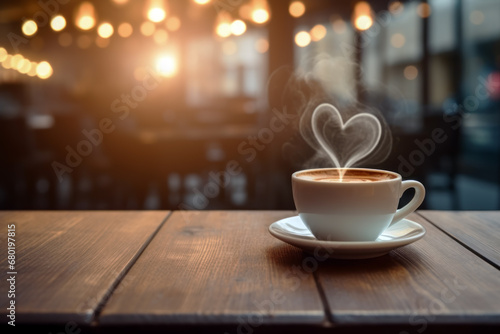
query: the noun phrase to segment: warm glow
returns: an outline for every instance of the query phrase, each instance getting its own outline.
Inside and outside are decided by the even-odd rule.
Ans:
[[[22,32],[27,36],[31,36],[35,34],[37,32],[38,28],[36,23],[32,20],[28,20],[24,22],[22,26]]]
[[[97,31],[99,36],[106,39],[112,36],[114,32],[113,26],[109,23],[107,22],[105,22],[100,25],[99,26]]]
[[[411,65],[404,68],[404,75],[407,80],[415,80],[418,75],[418,70],[415,66]]]
[[[113,0],[113,2],[119,5],[122,5],[128,3],[129,0]]]
[[[211,0],[194,0],[195,3],[202,5],[208,4]]]
[[[31,62],[27,59],[23,59],[18,63],[17,68],[17,69],[20,73],[24,74],[27,74],[31,68]]]
[[[168,17],[166,24],[167,29],[171,31],[176,31],[180,29],[181,25],[181,20],[177,17],[173,16],[169,18]]]
[[[155,24],[151,22],[147,21],[141,24],[140,29],[141,33],[145,36],[151,36],[155,32],[156,28]]]
[[[250,3],[245,3],[239,7],[238,13],[241,18],[245,20],[251,20],[252,12],[252,7]]]
[[[130,36],[133,32],[133,29],[131,24],[126,22],[122,23],[121,23],[118,28],[118,33],[120,37],[126,38]]]
[[[37,76],[42,79],[46,79],[50,77],[53,73],[52,67],[51,66],[48,62],[44,61],[42,61],[37,65],[36,72]]]
[[[65,32],[61,34],[60,34],[58,38],[58,41],[61,46],[66,47],[70,46],[72,43],[72,38],[71,34]]]
[[[310,34],[313,41],[318,41],[324,38],[325,37],[327,32],[326,27],[320,24],[316,24],[311,30]]]
[[[269,43],[267,39],[261,38],[262,39],[258,39],[255,44],[255,49],[260,53],[264,53],[268,51],[269,47]]]
[[[51,27],[54,31],[59,31],[63,30],[66,26],[66,22],[65,18],[61,15],[58,15],[52,18],[50,23]]]
[[[268,11],[265,9],[257,9],[253,11],[251,16],[253,21],[256,23],[261,24],[262,24],[268,21],[270,16]]]
[[[164,20],[166,18],[167,14],[165,4],[166,3],[162,0],[150,0],[147,12],[147,17],[150,21],[155,22],[160,22]]]
[[[359,30],[366,30],[370,28],[372,26],[373,22],[372,18],[370,16],[366,15],[362,15],[362,16],[357,17],[355,21],[355,27]]]
[[[166,15],[165,11],[161,8],[153,8],[148,11],[148,19],[153,22],[160,22],[164,20],[166,16]]]
[[[168,38],[168,33],[166,30],[162,29],[157,29],[159,30],[156,30],[153,36],[153,38],[156,44],[160,45],[164,45],[167,42]]]
[[[290,3],[289,7],[289,11],[290,15],[296,18],[300,17],[301,16],[305,13],[306,8],[303,2],[301,1],[294,1]]]
[[[373,21],[371,13],[371,9],[370,5],[366,2],[365,1],[361,1],[356,4],[354,10],[354,25],[357,29],[362,31],[367,30],[373,25]]]
[[[232,35],[238,36],[242,35],[246,30],[246,25],[244,21],[240,20],[236,20],[232,22],[230,27]]]
[[[78,27],[83,30],[88,30],[92,29],[95,25],[96,21],[94,13],[94,7],[92,3],[88,2],[82,2],[79,7],[75,22],[77,27]]]
[[[162,76],[167,77],[171,77],[175,75],[177,71],[177,66],[176,61],[174,57],[170,55],[166,55],[168,56],[163,56],[158,59],[156,63],[156,71]]]
[[[221,23],[217,26],[216,31],[217,35],[223,38],[230,36],[231,32],[231,25],[228,23],[222,22],[224,23]]]
[[[11,60],[10,65],[13,69],[17,69],[18,68],[18,64],[25,58],[21,55],[19,54],[15,54],[17,55],[12,56]]]
[[[11,64],[12,57],[11,55],[7,55],[3,61],[2,62],[2,67],[6,69],[10,69],[12,67]]]
[[[304,47],[310,44],[311,40],[311,37],[309,33],[305,31],[300,31],[302,32],[298,32],[295,36],[295,43],[300,47]]]
[[[431,14],[431,8],[429,4],[427,3],[420,3],[417,7],[417,13],[420,17],[425,18],[429,17]]]
[[[5,48],[1,47],[0,48],[0,62],[4,61],[7,58],[8,54]]]
[[[400,33],[396,33],[391,36],[391,45],[396,48],[400,48],[404,46],[405,42],[405,36]]]
[[[470,22],[475,25],[479,25],[483,23],[484,19],[484,13],[481,11],[475,10],[471,12],[469,18]]]
[[[27,74],[27,75],[32,77],[36,76],[36,72],[38,64],[35,62],[31,62],[30,64],[30,68]]]

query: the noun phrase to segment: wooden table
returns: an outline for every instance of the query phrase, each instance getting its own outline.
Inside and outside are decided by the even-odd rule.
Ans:
[[[15,276],[15,299],[7,298],[10,287],[3,278],[0,290],[3,334],[7,326],[9,300],[15,300],[15,328],[24,327],[38,333],[103,333],[185,331],[224,333],[289,332],[351,333],[362,331],[392,333],[438,333],[443,331],[466,332],[478,331],[496,333],[500,328],[500,212],[461,212],[421,211],[408,217],[426,227],[427,233],[423,239],[378,258],[367,260],[319,260],[272,237],[267,229],[272,222],[296,214],[290,211],[245,211],[45,212],[0,212],[3,277]],[[7,226],[15,225],[15,266],[9,270],[7,260]]]

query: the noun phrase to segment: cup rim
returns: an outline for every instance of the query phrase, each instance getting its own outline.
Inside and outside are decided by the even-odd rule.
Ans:
[[[306,172],[322,171],[329,170],[337,170],[344,169],[361,171],[376,172],[389,174],[395,176],[395,178],[370,182],[370,184],[377,183],[381,183],[398,181],[402,181],[402,176],[398,173],[386,170],[381,169],[363,168],[352,168],[350,167],[346,168],[328,167],[326,168],[317,168],[305,169],[297,171],[292,174],[292,180],[300,180],[300,182],[314,183],[316,184],[320,183],[322,184],[349,185],[351,186],[357,184],[367,184],[365,183],[353,183],[331,182],[317,181],[309,179],[299,178],[298,174]]]

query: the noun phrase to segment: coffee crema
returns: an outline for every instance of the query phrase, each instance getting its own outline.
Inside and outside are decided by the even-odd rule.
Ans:
[[[397,178],[393,174],[374,171],[358,170],[347,169],[341,179],[338,170],[319,170],[308,172],[298,174],[297,177],[303,179],[322,182],[349,183],[361,183],[374,182],[388,180]]]

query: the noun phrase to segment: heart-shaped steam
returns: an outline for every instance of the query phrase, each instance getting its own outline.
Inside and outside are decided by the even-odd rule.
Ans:
[[[368,113],[361,113],[354,116],[344,123],[340,113],[333,105],[325,103],[318,106],[314,111],[312,117],[312,128],[314,135],[321,146],[337,168],[346,168],[351,167],[361,160],[369,155],[377,146],[381,138],[382,128],[378,119],[374,116]]]

